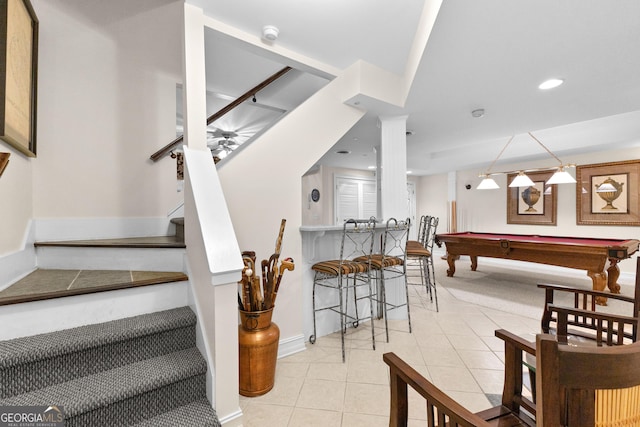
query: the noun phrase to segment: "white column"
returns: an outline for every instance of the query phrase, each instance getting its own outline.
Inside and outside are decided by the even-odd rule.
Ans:
[[[184,8],[183,72],[184,79],[183,86],[183,107],[184,141],[191,149],[207,149],[206,140],[206,121],[207,117],[206,102],[205,42],[204,35],[204,17],[202,9],[185,3]]]
[[[204,23],[204,15],[202,9],[184,3],[183,75],[184,79],[183,96],[184,133],[186,145],[195,152],[190,155],[190,150],[185,150],[186,181],[185,198],[185,240],[187,244],[187,259],[190,282],[202,335],[197,336],[198,346],[207,359],[209,371],[207,378],[207,396],[215,409],[222,425],[226,427],[237,427],[242,425],[242,413],[239,402],[237,283],[242,266],[240,258],[233,260],[228,254],[240,252],[237,247],[226,245],[224,260],[236,264],[230,266],[221,262],[216,262],[216,268],[228,268],[229,274],[235,273],[233,279],[216,277],[217,271],[211,268],[212,251],[207,251],[212,235],[219,236],[214,227],[230,223],[229,217],[222,221],[214,221],[211,209],[226,216],[227,209],[223,199],[218,201],[215,197],[222,197],[222,192],[214,164],[206,144],[206,89]],[[233,244],[237,245],[233,230],[226,230],[233,235],[226,240],[231,239]],[[201,195],[203,185],[209,194],[206,198]],[[218,210],[211,207],[214,203]],[[196,199],[201,202],[196,206]]]
[[[379,181],[380,187],[380,209],[381,219],[385,221],[392,217],[402,221],[409,216],[407,197],[407,181],[406,174],[407,170],[406,145],[406,122],[407,116],[397,116],[393,117],[379,117],[381,140],[378,170],[380,177]]]
[[[380,193],[382,220],[386,222],[390,218],[395,218],[400,221],[406,219],[409,215],[406,170],[406,122],[407,116],[397,116],[393,117],[380,117],[381,142],[378,169],[380,176]],[[404,283],[399,277],[385,281],[385,291],[387,303],[400,304],[405,300],[405,292]],[[392,310],[388,313],[389,319],[407,319],[407,313],[406,308]]]

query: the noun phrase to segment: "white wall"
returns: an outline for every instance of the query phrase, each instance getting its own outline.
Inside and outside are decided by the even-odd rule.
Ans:
[[[285,273],[278,295],[274,312],[274,320],[281,329],[281,340],[302,336],[302,256],[300,227],[302,223],[302,177],[323,154],[363,116],[363,111],[340,103],[342,78],[338,77],[306,101],[235,156],[231,162],[220,164],[219,173],[241,250],[255,250],[258,260],[267,259],[273,253],[281,219],[288,219],[283,240],[282,257],[292,257],[296,263],[296,271]],[[300,144],[300,134],[305,134],[304,144]],[[322,120],[318,120],[319,114],[323,115]]]
[[[428,215],[438,217],[439,221],[437,232],[444,232],[448,231],[448,178],[446,174],[440,175],[423,176],[419,178],[416,190],[417,206],[417,216],[416,221],[419,225],[419,218],[423,215]]]
[[[26,242],[29,225],[33,211],[32,176],[33,165],[37,160],[26,156],[14,149],[0,139],[0,151],[10,153],[9,162],[0,179],[0,222],[1,226],[0,251],[0,257],[16,252],[23,248]],[[0,288],[2,281],[0,279]]]
[[[33,162],[33,201],[35,218],[70,218],[163,217],[182,200],[182,194],[176,191],[175,160],[168,157],[154,164],[148,156],[175,138],[176,83],[181,82],[181,1],[175,0],[141,4],[120,0],[99,3],[76,0],[33,0],[33,5],[40,22],[38,120],[38,157]]]

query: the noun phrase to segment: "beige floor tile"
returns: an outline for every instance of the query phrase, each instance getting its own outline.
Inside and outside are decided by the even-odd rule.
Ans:
[[[504,350],[504,341],[492,335],[493,336],[482,336],[480,337],[484,343],[490,350],[498,352],[503,352]]]
[[[421,352],[417,350],[416,344],[412,346],[408,345],[403,345],[390,342],[385,347],[385,352],[392,352],[401,358],[406,362],[411,365],[420,365],[425,363]]]
[[[267,425],[271,427],[288,427],[294,408],[291,406],[283,406],[267,404],[257,403],[252,402],[243,407],[243,427],[263,427]]]
[[[367,414],[373,415],[388,416],[389,412],[389,399],[390,391],[388,386],[384,385],[369,384],[347,383],[344,404],[344,412]]]
[[[453,346],[445,334],[426,334],[422,335],[420,332],[416,332],[416,341],[419,347],[427,347],[437,349],[447,349],[454,350]]]
[[[306,377],[310,364],[305,362],[298,363],[296,362],[291,362],[289,358],[278,359],[276,366],[276,378],[281,377],[289,377],[302,378]]]
[[[303,384],[304,380],[303,378],[292,378],[278,377],[275,381],[273,389],[264,395],[252,398],[253,401],[264,404],[282,405],[289,406],[295,406]]]
[[[475,379],[468,370],[455,367],[435,366],[428,365],[429,371],[436,386],[445,391],[461,391],[479,393],[482,391]]]
[[[435,335],[444,334],[444,332],[440,326],[435,316],[430,315],[424,317],[422,312],[418,313],[412,313],[412,325],[413,329],[412,333],[416,335],[416,337],[423,336],[428,336]]]
[[[489,350],[489,349],[481,338],[474,334],[467,334],[463,335],[455,334],[448,334],[447,337],[451,343],[453,347],[457,350]]]
[[[313,379],[306,379],[299,394],[296,405],[297,408],[318,409],[333,411],[343,411],[346,383],[342,382]]]
[[[342,422],[342,412],[300,408],[295,408],[288,427],[316,427],[341,426]],[[271,426],[268,422],[262,426]]]
[[[502,395],[504,382],[504,370],[482,369],[470,369],[470,371],[480,386],[484,393]]]
[[[421,347],[419,349],[422,354],[424,362],[427,366],[443,366],[456,367],[464,369],[465,365],[455,349],[451,348],[443,348]]]
[[[306,377],[312,379],[319,379],[344,382],[347,377],[347,363],[318,363],[320,362],[310,364]]]
[[[387,351],[386,349],[386,345],[383,341],[376,344],[376,350],[368,349],[351,349],[348,361],[349,363],[360,362],[374,362],[381,361],[383,353]]]
[[[468,336],[475,335],[475,333],[471,327],[467,324],[459,319],[455,321],[449,321],[445,319],[438,318],[438,322],[441,328],[445,334],[450,335],[466,335]]]
[[[387,385],[389,382],[389,378],[388,367],[380,357],[380,360],[374,361],[355,361],[351,360],[348,365],[348,370],[346,379],[348,382],[370,384],[378,384]]]
[[[458,350],[458,354],[465,364],[470,369],[490,369],[504,371],[504,364],[492,351],[466,350]]]
[[[381,416],[365,414],[360,414],[344,412],[342,422],[342,427],[389,427],[389,420],[387,416]]]

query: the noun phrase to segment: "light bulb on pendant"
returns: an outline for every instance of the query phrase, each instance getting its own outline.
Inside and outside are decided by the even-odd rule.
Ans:
[[[509,185],[509,187],[513,188],[514,187],[526,187],[533,186],[535,185],[533,181],[522,171],[519,171],[518,174]]]

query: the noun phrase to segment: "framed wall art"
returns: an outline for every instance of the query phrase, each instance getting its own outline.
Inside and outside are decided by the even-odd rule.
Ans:
[[[36,118],[37,72],[38,21],[32,6],[29,0],[0,0],[0,138],[27,156],[36,157]]]
[[[534,183],[534,186],[524,187],[507,187],[507,224],[513,224],[544,225],[556,225],[557,201],[557,196],[556,185],[547,185],[546,181],[552,176],[554,171],[528,172],[527,174]],[[507,175],[507,183],[510,184],[517,175],[516,173]]]
[[[640,160],[625,161],[577,166],[576,171],[576,211],[577,225],[621,225],[630,226],[640,225],[640,198],[638,193],[640,178]]]
[[[9,161],[10,153],[0,152],[0,177],[1,177]]]

